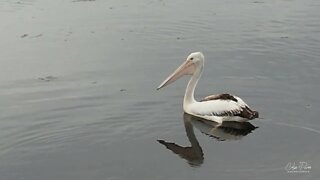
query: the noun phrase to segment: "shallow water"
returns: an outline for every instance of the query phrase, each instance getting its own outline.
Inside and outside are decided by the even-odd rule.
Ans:
[[[11,180],[24,179],[32,180],[81,179],[221,179],[316,179],[319,175],[320,160],[319,156],[320,130],[318,111],[320,104],[320,59],[320,2],[316,0],[249,1],[251,0],[190,2],[157,0],[117,1],[30,0],[10,1],[0,2],[0,64],[0,169],[1,179]],[[259,127],[247,135],[234,138],[215,138],[206,135],[198,124],[186,123],[183,117],[182,100],[187,77],[159,91],[154,90],[184,59],[192,51],[202,51],[206,57],[205,69],[196,93],[198,98],[215,93],[226,92],[236,94],[260,112],[262,119],[250,121],[253,126]],[[157,140],[173,143],[182,147],[196,147],[196,165],[161,145]],[[312,168],[309,172],[287,173],[285,165],[294,163],[305,162]]]

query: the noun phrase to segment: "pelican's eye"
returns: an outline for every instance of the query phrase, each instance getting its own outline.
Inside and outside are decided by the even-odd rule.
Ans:
[[[193,60],[195,58],[191,57],[190,60]]]

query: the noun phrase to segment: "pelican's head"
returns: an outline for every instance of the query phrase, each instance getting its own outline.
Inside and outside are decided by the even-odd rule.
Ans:
[[[184,75],[193,75],[195,72],[200,71],[202,70],[204,62],[204,55],[200,52],[194,52],[189,55],[184,63],[177,68],[170,76],[166,78],[166,80],[161,83],[161,85],[156,89],[158,90],[167,85],[175,81]]]
[[[202,52],[193,52],[195,53],[191,53],[187,58],[187,60],[189,60],[196,64],[199,64],[200,65],[204,63],[204,56]]]

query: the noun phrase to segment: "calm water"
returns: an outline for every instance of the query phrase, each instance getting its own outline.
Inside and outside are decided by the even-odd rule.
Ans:
[[[64,179],[68,180],[175,179],[288,179],[317,179],[320,174],[320,125],[319,118],[320,96],[320,2],[316,0],[272,0],[268,1],[238,0],[208,0],[201,3],[197,1],[139,0],[135,1],[99,0],[92,1],[76,0],[22,0],[16,1],[6,0],[0,2],[0,162],[1,180],[51,180]],[[154,90],[184,59],[192,51],[202,51],[206,57],[205,70],[196,93],[198,98],[215,93],[226,92],[237,94],[258,111],[264,119],[254,120],[244,127],[238,125],[216,129],[214,124],[204,123],[183,115],[182,102],[187,77],[160,91]],[[287,164],[306,162],[312,169],[307,173],[288,173],[285,168]]]

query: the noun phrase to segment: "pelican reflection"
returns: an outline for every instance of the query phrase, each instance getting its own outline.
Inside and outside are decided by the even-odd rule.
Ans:
[[[202,132],[202,133],[219,141],[234,140],[238,140],[252,132],[256,127],[248,122],[239,122],[227,121],[220,124],[216,122],[207,120],[184,113],[183,117],[186,134],[191,144],[191,146],[184,147],[179,145],[175,143],[162,140],[158,140],[159,143],[163,144],[166,148],[170,150],[174,153],[178,155],[183,159],[187,160],[188,164],[195,167],[199,166],[203,163],[204,159],[204,154],[202,149],[195,135],[193,127],[194,126]]]

